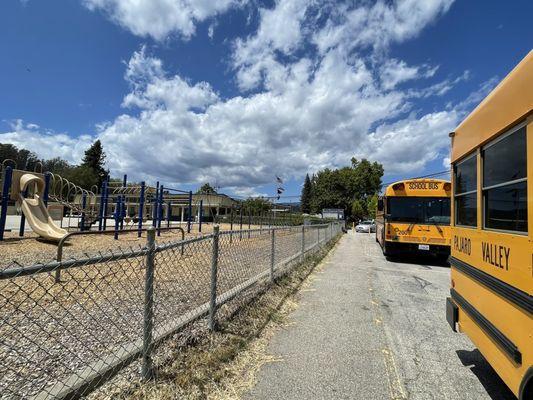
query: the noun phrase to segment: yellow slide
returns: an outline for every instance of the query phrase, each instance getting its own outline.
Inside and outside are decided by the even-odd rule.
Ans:
[[[34,232],[46,240],[54,241],[58,241],[65,236],[68,232],[55,224],[50,216],[46,207],[43,201],[44,185],[44,180],[35,175],[29,173],[21,176],[20,181],[20,185],[19,200],[21,207],[26,219]],[[28,198],[24,197],[24,193],[28,187],[33,184],[35,185],[34,198]]]

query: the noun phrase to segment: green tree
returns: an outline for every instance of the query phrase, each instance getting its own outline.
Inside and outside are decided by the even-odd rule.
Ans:
[[[368,198],[367,201],[367,206],[366,208],[368,217],[375,220],[378,201],[378,196],[379,195],[375,194],[374,195]]]
[[[364,212],[365,210],[368,198],[379,192],[381,185],[381,178],[383,175],[383,169],[382,165],[376,162],[372,163],[365,159],[359,161],[353,157],[351,161],[351,166],[333,170],[327,168],[317,173],[312,179],[313,185],[311,205],[311,212],[318,213],[324,208],[341,208],[345,211],[347,218],[352,218],[352,205],[355,199],[360,201]]]
[[[306,213],[307,214],[311,213],[311,204],[312,198],[313,192],[312,194],[313,189],[311,180],[308,173],[306,175],[304,183],[301,194],[301,209],[302,213]]]
[[[97,185],[100,187],[102,183],[110,172],[104,168],[106,156],[103,150],[103,147],[100,140],[96,140],[85,152],[82,162],[81,166],[89,168],[78,171],[79,172],[91,170],[93,177],[89,176],[85,179],[92,180],[95,176],[97,180]]]
[[[200,187],[196,193],[197,194],[215,194],[217,193],[215,189],[208,183],[205,183]]]
[[[252,215],[259,215],[262,213],[270,211],[272,208],[272,203],[266,199],[260,197],[258,198],[248,198],[242,203],[244,214],[248,215],[249,213]]]
[[[0,144],[0,164],[7,159],[13,160],[16,164],[16,168],[22,170],[33,171],[36,165],[40,160],[35,153],[25,149],[19,149],[15,146],[11,144]],[[15,167],[12,163],[9,163],[10,166]]]
[[[63,172],[61,176],[65,178],[71,182],[85,189],[89,190],[95,185],[100,185],[99,177],[95,174],[93,170],[87,166],[82,164],[82,165],[71,168],[68,170]]]
[[[359,220],[364,218],[366,213],[365,209],[360,201],[356,199],[352,202],[351,211],[351,215],[354,220]]]
[[[70,165],[67,161],[60,158],[61,157],[57,157],[52,159],[43,161],[43,170],[46,171],[51,172],[55,174],[62,175],[66,176],[74,167]]]

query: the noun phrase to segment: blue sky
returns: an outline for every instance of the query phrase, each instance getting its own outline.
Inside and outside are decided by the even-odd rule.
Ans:
[[[207,181],[222,186],[224,191],[240,195],[273,194],[275,174],[285,177],[288,196],[299,194],[303,176],[322,168],[348,165],[351,156],[383,162],[386,172],[385,181],[443,171],[448,150],[448,134],[488,91],[532,49],[533,28],[528,18],[533,10],[532,2],[427,0],[371,1],[290,0],[280,1],[212,0],[57,0],[52,2],[8,0],[0,4],[1,35],[0,40],[0,141],[31,149],[43,157],[61,156],[76,164],[86,148],[96,138],[101,139],[108,156],[108,166],[114,175],[128,174],[132,179],[158,180],[187,189]]]

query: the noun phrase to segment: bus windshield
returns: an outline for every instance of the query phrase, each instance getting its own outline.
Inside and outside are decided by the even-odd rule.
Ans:
[[[450,199],[446,197],[388,197],[387,219],[391,222],[403,222],[410,223],[450,225]]]

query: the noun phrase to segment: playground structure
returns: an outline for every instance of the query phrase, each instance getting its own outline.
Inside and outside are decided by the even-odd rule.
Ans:
[[[18,236],[24,237],[27,221],[35,233],[47,240],[57,241],[68,232],[77,231],[98,231],[104,233],[113,233],[116,240],[122,232],[136,231],[139,238],[147,225],[155,227],[159,236],[163,227],[185,226],[188,234],[194,226],[200,234],[203,222],[227,223],[232,231],[236,225],[240,230],[254,226],[291,225],[304,223],[300,220],[294,221],[277,216],[282,209],[274,209],[253,215],[250,209],[245,207],[243,202],[222,194],[200,194],[165,186],[157,182],[155,186],[149,186],[145,182],[129,183],[125,174],[121,180],[107,178],[100,187],[94,186],[89,190],[85,189],[54,173],[39,171],[28,171],[17,169],[15,165],[6,165],[10,160],[4,160],[0,173],[0,241],[4,240],[5,232],[13,230],[6,227],[7,215],[19,215]],[[21,187],[21,181],[25,175],[32,175],[25,186]],[[76,225],[70,225],[73,219]],[[40,200],[38,204],[35,195]]]
[[[57,241],[61,240],[68,232],[56,225],[50,216],[47,208],[43,201],[44,185],[44,180],[33,174],[27,173],[22,175],[19,182],[20,186],[19,197],[19,201],[22,212],[30,225],[33,231],[46,240]],[[33,198],[28,198],[28,194],[31,187],[33,194]]]
[[[48,172],[18,170],[16,166],[6,165],[9,160],[5,160],[0,171],[0,187],[2,188],[0,200],[0,241],[5,238],[7,214],[17,214],[20,209],[19,238],[24,236],[27,221],[36,234],[47,240],[58,241],[71,230],[70,220],[73,216],[78,221],[73,230],[85,231],[96,230],[103,232],[112,230],[117,240],[121,231],[136,229],[140,237],[146,222],[157,228],[159,236],[165,219],[166,227],[170,227],[171,220],[175,220],[172,215],[173,206],[179,206],[181,211],[181,223],[187,223],[187,232],[190,233],[193,220],[193,196],[192,192],[165,187],[158,182],[154,188],[142,182],[138,185],[129,185],[125,174],[122,182],[113,181],[106,179],[100,188],[93,186],[89,191],[54,173]],[[171,192],[181,194],[178,205],[171,198]],[[69,217],[68,230],[62,228],[64,216]],[[110,219],[115,223],[111,230],[107,226]]]

